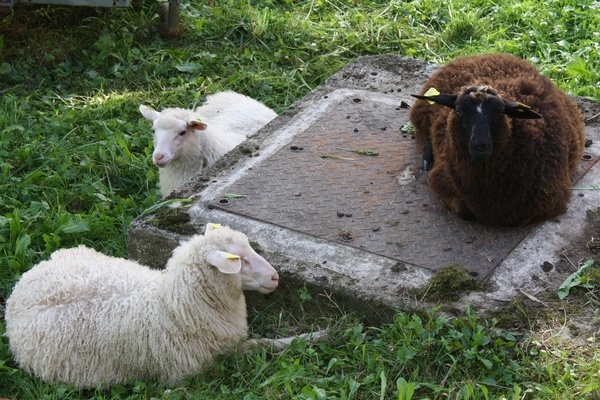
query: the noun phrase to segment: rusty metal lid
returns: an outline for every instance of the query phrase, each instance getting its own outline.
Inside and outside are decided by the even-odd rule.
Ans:
[[[444,205],[430,191],[426,183],[427,173],[420,171],[421,155],[417,152],[415,140],[410,132],[403,132],[403,128],[409,121],[407,107],[368,99],[348,98],[284,147],[227,189],[226,193],[209,205],[214,208],[269,223],[404,262],[434,270],[453,264],[459,264],[480,281],[485,279],[528,233],[532,227],[498,228],[464,221],[448,212]],[[577,179],[583,176],[596,160],[588,156],[577,174]]]

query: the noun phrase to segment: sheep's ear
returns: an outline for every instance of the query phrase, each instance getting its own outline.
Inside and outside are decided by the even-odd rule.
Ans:
[[[153,121],[159,118],[161,113],[153,109],[142,104],[142,105],[139,106],[139,109],[142,115],[147,119],[151,121]]]
[[[420,95],[410,94],[412,96],[419,99],[428,101],[431,105],[435,103],[449,107],[455,109],[456,101],[458,97],[457,95],[447,95],[443,94],[433,95]]]
[[[228,253],[218,250],[209,250],[206,255],[206,262],[211,265],[217,268],[221,272],[227,274],[232,274],[239,273],[241,269],[241,259],[239,256]]]
[[[505,108],[504,113],[508,116],[513,118],[528,119],[541,119],[542,117],[541,115],[533,111],[530,106],[521,103],[504,100]]]
[[[188,122],[188,127],[195,130],[205,130],[207,127],[207,125],[199,119],[195,119]]]

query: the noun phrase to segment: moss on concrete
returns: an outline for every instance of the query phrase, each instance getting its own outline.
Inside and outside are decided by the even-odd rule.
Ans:
[[[199,233],[196,226],[190,223],[191,219],[189,215],[187,207],[182,207],[174,208],[166,207],[158,210],[154,213],[151,219],[150,223],[160,229],[166,230],[183,235],[193,235]]]
[[[418,297],[422,298],[428,301],[440,302],[445,301],[457,301],[462,293],[480,289],[480,287],[476,279],[469,274],[464,268],[457,264],[453,264],[440,269],[431,279],[428,286],[419,290]]]

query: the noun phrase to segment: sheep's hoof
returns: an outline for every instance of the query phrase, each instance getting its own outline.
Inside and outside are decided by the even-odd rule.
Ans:
[[[429,171],[431,169],[432,165],[432,163],[426,159],[425,160],[425,156],[423,159],[422,167],[423,171]]]
[[[472,221],[476,219],[475,214],[468,209],[464,207],[458,212],[459,217],[466,221]]]

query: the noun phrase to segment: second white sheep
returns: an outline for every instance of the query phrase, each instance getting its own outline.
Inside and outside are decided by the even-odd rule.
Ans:
[[[232,91],[224,91],[208,96],[206,102],[196,109],[168,108],[160,112],[143,105],[138,108],[145,118],[153,122],[154,140],[153,163],[159,167],[159,185],[162,196],[165,197],[175,189],[197,174],[255,133],[278,115],[274,111],[260,102],[249,97]]]

